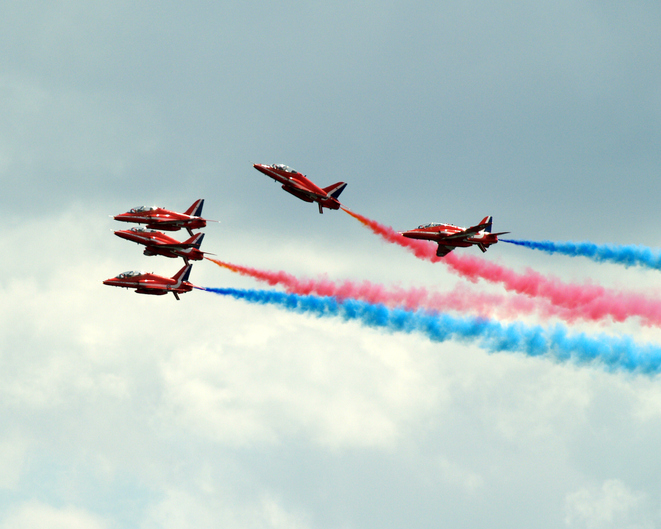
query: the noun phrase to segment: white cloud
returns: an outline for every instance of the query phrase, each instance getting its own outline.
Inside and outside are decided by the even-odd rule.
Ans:
[[[163,364],[164,396],[167,412],[172,420],[201,435],[232,444],[282,442],[293,435],[309,436],[325,447],[369,446],[392,447],[407,426],[425,416],[438,406],[438,382],[422,367],[430,362],[426,355],[411,354],[406,347],[419,341],[412,337],[383,336],[355,325],[311,319],[300,315],[290,315],[269,307],[237,307],[233,318],[224,320],[224,325],[233,329],[232,336],[202,345],[198,342],[180,348]],[[329,342],[327,332],[329,324],[333,327],[333,342]],[[264,332],[263,319],[269,320],[269,330]]]
[[[273,497],[267,496],[257,499],[252,503],[243,503],[231,493],[217,491],[214,495],[204,493],[192,494],[177,488],[168,491],[162,500],[148,509],[145,519],[140,525],[140,529],[203,529],[221,527],[229,529],[306,529],[310,527],[304,514],[288,510]]]
[[[77,508],[73,507],[56,508],[36,501],[30,501],[10,510],[8,514],[0,519],[0,526],[4,529],[32,529],[36,528],[51,529],[104,529],[109,527],[106,521],[99,517]]]
[[[29,443],[20,435],[14,435],[0,439],[0,489],[15,490],[22,475]]]
[[[365,516],[383,512],[385,501],[394,515],[429,493],[437,499],[417,508],[417,520],[437,517],[437,509],[453,509],[479,526],[484,520],[470,505],[497,503],[488,510],[509,523],[539,521],[532,512],[513,514],[499,507],[504,497],[549,496],[537,504],[548,513],[547,527],[566,518],[578,528],[598,519],[602,504],[618,505],[607,512],[613,521],[648,522],[644,513],[659,490],[648,457],[659,427],[655,379],[568,365],[506,353],[488,354],[474,344],[434,343],[416,334],[386,333],[331,318],[319,319],[197,291],[184,295],[181,301],[143,296],[101,285],[101,280],[127,268],[146,268],[164,273],[175,272],[179,263],[146,258],[108,232],[108,219],[76,207],[58,217],[29,220],[0,236],[3,247],[22,247],[23,264],[3,261],[0,272],[1,308],[0,413],[16,434],[2,438],[1,487],[28,496],[40,489],[42,504],[28,504],[33,511],[57,518],[100,511],[93,523],[151,527],[207,527],[223,521],[227,527],[324,527],[320,512],[332,517],[337,526],[358,524]],[[197,263],[192,278],[205,284],[255,285],[207,263]],[[397,260],[383,277],[427,280],[414,265],[400,276]],[[612,469],[613,483],[598,490],[590,487],[602,468]],[[31,510],[18,504],[6,520],[23,520]],[[300,273],[313,275],[320,261],[296,263]],[[224,250],[242,249],[242,236],[222,240]],[[93,490],[101,490],[109,503],[101,511]],[[350,274],[350,266],[329,271],[329,276]],[[633,442],[640,456],[620,448]],[[634,492],[623,486],[633,479],[640,484]],[[72,506],[56,511],[44,504]],[[348,495],[362,498],[351,504]]]
[[[600,488],[584,488],[567,495],[566,502],[567,515],[565,521],[568,526],[590,529],[620,528],[625,529],[650,529],[656,526],[658,520],[654,518],[649,499],[645,493],[633,491],[618,479],[612,479],[604,482]]]
[[[444,457],[438,459],[438,464],[441,479],[447,482],[450,486],[459,487],[466,490],[467,492],[475,494],[484,486],[484,478],[480,475],[470,470],[464,468]]]
[[[263,498],[261,511],[265,521],[265,527],[276,529],[305,529],[309,527],[305,516],[299,513],[293,513],[286,510],[274,499],[270,497]]]

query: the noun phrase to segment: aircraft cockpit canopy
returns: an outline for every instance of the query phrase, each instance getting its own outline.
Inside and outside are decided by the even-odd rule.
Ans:
[[[132,227],[130,230],[130,231],[135,232],[153,232],[153,230],[149,230],[143,227]]]
[[[420,229],[438,227],[449,227],[462,229],[464,229],[457,226],[451,225],[453,224],[439,223],[429,223],[427,224],[421,225],[417,228]]]
[[[291,173],[297,173],[297,171],[293,169],[286,165],[282,164],[274,164],[272,167],[276,169],[282,170]]]
[[[137,271],[129,271],[121,273],[117,276],[117,279],[125,279],[134,277],[145,274],[143,273],[145,272]]]
[[[141,207],[132,208],[129,213],[140,213],[149,211],[153,211],[157,209],[155,206],[139,206]]]

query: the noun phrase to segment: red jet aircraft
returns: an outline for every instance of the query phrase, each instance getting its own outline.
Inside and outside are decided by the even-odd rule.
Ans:
[[[178,294],[182,294],[192,290],[193,286],[188,280],[192,266],[191,264],[187,264],[171,278],[169,278],[149,273],[134,271],[124,272],[113,278],[103,281],[103,284],[113,286],[128,288],[134,288],[136,293],[155,295],[164,295],[171,291],[177,300],[180,299]]]
[[[146,247],[143,253],[148,256],[159,255],[171,258],[182,257],[187,265],[190,260],[202,260],[205,252],[200,251],[200,246],[204,237],[204,233],[199,233],[194,235],[184,242],[180,242],[169,236],[160,232],[151,230],[141,227],[135,227],[128,230],[122,230],[113,232],[119,237],[143,245]]]
[[[438,243],[437,256],[441,257],[446,255],[457,247],[468,247],[472,245],[477,245],[482,252],[486,252],[489,246],[498,242],[498,236],[510,232],[491,233],[492,225],[492,216],[487,216],[478,225],[467,228],[460,227],[448,224],[437,223],[433,223],[422,225],[416,229],[400,233],[405,237],[413,239],[420,239],[429,240]]]
[[[197,199],[184,213],[180,213],[153,206],[143,206],[134,208],[127,212],[114,216],[114,220],[146,224],[149,229],[159,229],[167,231],[177,231],[184,227],[192,237],[192,229],[198,229],[206,227],[207,219],[200,217],[205,199]]]
[[[289,193],[306,202],[317,202],[319,207],[319,212],[323,213],[323,207],[336,210],[340,208],[341,205],[338,198],[347,184],[343,182],[339,182],[325,188],[320,188],[309,180],[306,176],[285,165],[279,164],[270,165],[254,164],[254,168],[277,181],[283,184],[282,188]]]

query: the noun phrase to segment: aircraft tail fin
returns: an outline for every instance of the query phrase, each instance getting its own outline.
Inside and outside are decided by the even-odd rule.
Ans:
[[[339,199],[338,198],[347,185],[347,183],[341,182],[336,183],[323,189],[328,195],[335,199]]]
[[[177,286],[186,281],[188,281],[192,267],[192,264],[187,264],[175,274],[172,278],[177,281]]]
[[[481,220],[479,224],[480,225],[487,225],[484,229],[485,232],[490,233],[492,232],[492,222],[493,218],[492,216],[488,216]]]
[[[184,242],[183,244],[189,247],[193,247],[197,249],[199,249],[201,245],[202,241],[204,237],[204,233],[197,233]]]
[[[204,199],[197,199],[184,213],[187,215],[200,217],[202,213],[202,209],[204,204]]]

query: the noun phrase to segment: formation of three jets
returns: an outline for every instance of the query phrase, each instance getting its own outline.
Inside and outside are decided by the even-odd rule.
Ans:
[[[119,221],[146,224],[146,228],[138,227],[114,232],[118,236],[145,246],[144,255],[159,255],[172,258],[182,257],[187,264],[171,278],[135,271],[125,272],[102,283],[109,285],[135,289],[136,293],[162,295],[172,292],[178,301],[180,294],[192,290],[193,286],[188,280],[192,266],[188,260],[201,260],[205,256],[200,247],[204,234],[193,234],[192,230],[206,227],[207,220],[201,217],[204,200],[200,198],[183,214],[156,207],[139,207],[113,217]],[[509,232],[492,233],[492,216],[487,216],[479,224],[467,228],[441,223],[429,223],[401,233],[404,237],[432,241],[438,243],[437,256],[444,256],[456,248],[476,245],[485,253],[489,246],[498,242],[498,236]],[[254,164],[254,168],[280,183],[285,191],[307,202],[317,202],[321,214],[324,208],[336,210],[342,206],[338,199],[347,184],[340,182],[321,189],[304,175],[285,165],[279,164],[270,165]],[[190,236],[186,241],[180,242],[155,229],[174,231],[186,228]]]
[[[115,220],[140,224],[146,224],[146,227],[136,227],[126,230],[120,230],[113,232],[119,237],[145,246],[144,255],[159,255],[171,258],[183,257],[186,265],[171,278],[149,273],[134,271],[125,272],[103,282],[107,285],[135,289],[136,293],[155,295],[164,295],[170,292],[179,300],[179,294],[191,291],[194,286],[188,281],[192,265],[189,260],[201,260],[205,254],[199,249],[205,234],[199,233],[193,234],[192,230],[204,228],[208,221],[201,217],[204,200],[200,198],[183,213],[176,212],[157,207],[138,207],[113,217]],[[177,231],[183,228],[191,235],[186,241],[180,242],[156,229],[167,231]]]

